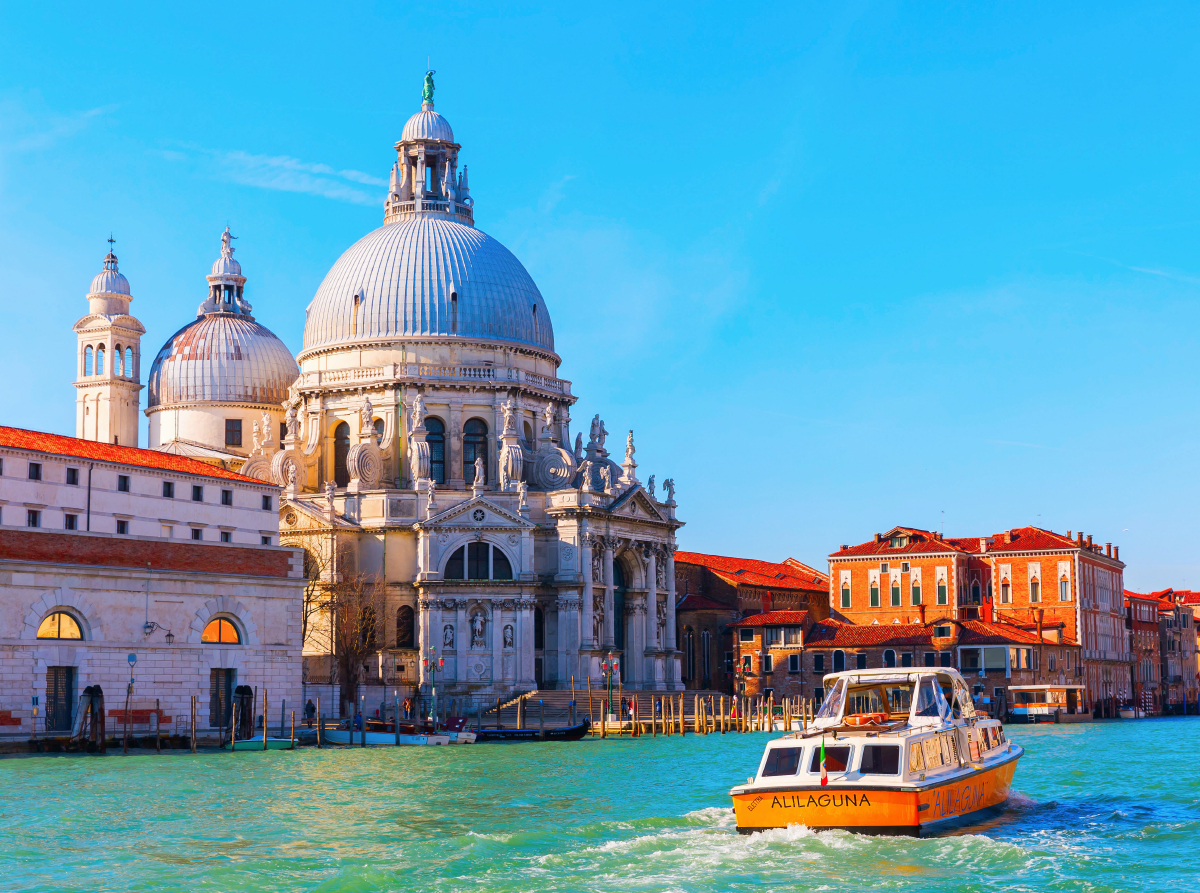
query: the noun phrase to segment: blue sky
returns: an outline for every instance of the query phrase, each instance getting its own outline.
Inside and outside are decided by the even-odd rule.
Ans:
[[[1121,546],[1128,587],[1200,587],[1196,465],[1200,186],[1197,78],[1200,8],[1188,5],[858,3],[837,5],[413,5],[146,6],[8,4],[0,34],[0,229],[7,290],[2,423],[73,434],[74,324],[111,232],[147,333],[145,356],[194,315],[224,225],[231,224],[257,317],[298,351],[305,308],[330,265],[354,240],[379,225],[393,142],[417,106],[427,55],[437,71],[437,108],[451,121],[470,169],[477,224],[512,249],[537,280],[553,316],[562,377],[573,380],[575,428],[599,411],[613,433],[634,428],[642,476],[676,477],[685,549],[823,564],[828,552],[901,523],[972,536],[1027,524],[1084,531]]]

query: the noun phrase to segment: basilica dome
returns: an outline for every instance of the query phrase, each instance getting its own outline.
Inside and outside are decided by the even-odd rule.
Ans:
[[[299,375],[299,369],[289,350],[270,330],[245,315],[234,313],[208,313],[185,326],[169,339],[156,356],[148,378],[148,409],[166,405],[202,403],[233,403],[278,406],[285,400],[289,387]]]
[[[199,307],[196,319],[177,331],[159,350],[148,377],[147,412],[164,406],[207,403],[226,404],[248,404],[278,408],[287,396],[288,389],[300,373],[291,351],[269,329],[255,321],[243,292],[246,280],[237,261],[233,259],[232,237],[227,228],[222,237],[222,253],[211,269],[208,297]]]
[[[308,309],[302,354],[319,350],[425,336],[459,337],[521,344],[554,351],[553,331],[546,305],[534,281],[516,257],[496,240],[477,229],[438,213],[419,214],[374,230],[349,248],[330,269]]]

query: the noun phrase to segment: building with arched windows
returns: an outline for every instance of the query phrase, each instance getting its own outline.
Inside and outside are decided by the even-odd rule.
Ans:
[[[627,688],[668,690],[682,688],[675,632],[673,554],[677,527],[672,480],[663,499],[639,480],[631,431],[614,459],[599,415],[579,434],[571,430],[572,385],[561,377],[549,307],[528,272],[509,250],[475,226],[475,204],[453,129],[433,105],[431,80],[422,107],[405,125],[397,144],[382,226],[363,236],[334,263],[308,307],[298,377],[286,397],[286,436],[271,465],[275,480],[285,488],[280,537],[309,550],[330,587],[363,575],[378,583],[383,629],[379,654],[338,661],[330,644],[308,643],[308,682],[339,686],[410,686],[487,703],[514,692],[601,682],[601,661],[616,656]]]

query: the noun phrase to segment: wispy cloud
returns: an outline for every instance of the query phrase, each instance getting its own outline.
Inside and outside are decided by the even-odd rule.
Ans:
[[[186,145],[182,151],[173,149],[163,150],[161,156],[169,160],[180,161],[199,158],[211,166],[213,176],[227,181],[260,188],[314,195],[338,201],[374,206],[383,203],[383,194],[369,192],[351,184],[380,187],[387,187],[387,180],[354,169],[339,169],[324,163],[303,161],[286,155],[260,155],[239,150],[227,151]]]
[[[47,107],[39,94],[30,92],[14,92],[0,98],[0,152],[12,154],[43,150],[82,131],[95,121],[116,110],[117,105],[109,105],[76,112],[61,113]]]
[[[1115,259],[1089,253],[1064,249],[1069,253],[1105,262],[1127,270],[1165,278],[1170,280],[1192,284],[1200,284],[1200,277],[1176,271],[1130,265]]]

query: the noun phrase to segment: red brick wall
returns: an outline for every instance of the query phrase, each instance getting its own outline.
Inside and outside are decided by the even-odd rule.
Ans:
[[[891,624],[896,618],[902,623],[915,622],[920,609],[912,604],[912,570],[920,567],[921,587],[921,601],[925,608],[927,621],[955,617],[956,587],[965,558],[952,555],[930,556],[897,554],[893,556],[872,556],[866,561],[860,559],[848,560],[830,559],[832,609],[855,623],[868,624],[875,622]],[[879,607],[870,607],[870,571],[877,571],[885,560],[889,565],[889,575],[880,575]],[[904,560],[910,564],[910,571],[900,575],[900,607],[891,605],[890,571],[901,567]],[[937,605],[937,571],[938,567],[946,569],[947,590],[946,605]],[[851,576],[851,608],[843,608],[841,598],[842,571],[849,571]]]
[[[293,567],[293,552],[289,550],[165,542],[106,536],[48,531],[0,530],[0,560],[19,560],[58,564],[145,569],[148,563],[152,570],[197,572],[285,578],[300,575]]]

